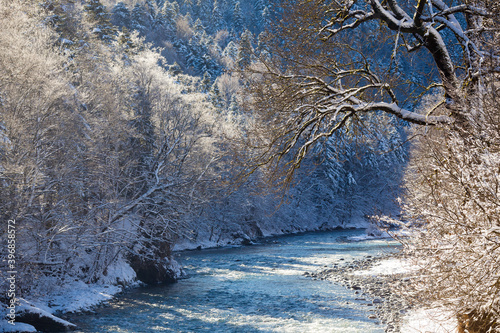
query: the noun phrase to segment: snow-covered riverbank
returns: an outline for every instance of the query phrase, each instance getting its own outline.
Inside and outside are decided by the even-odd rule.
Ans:
[[[450,311],[437,305],[433,305],[428,308],[414,308],[395,291],[399,285],[406,283],[411,275],[418,274],[419,268],[396,254],[390,254],[386,256],[373,257],[369,256],[363,259],[350,262],[335,263],[332,268],[324,269],[314,273],[306,274],[314,279],[329,280],[346,286],[359,295],[358,299],[366,301],[366,305],[372,308],[370,318],[376,318],[386,325],[386,333],[423,333],[427,332],[438,333],[457,333],[457,320]]]
[[[45,293],[38,295],[29,295],[20,299],[16,311],[15,325],[9,324],[7,319],[0,322],[0,332],[35,332],[41,317],[48,322],[56,326],[64,321],[57,317],[62,314],[91,311],[97,307],[103,305],[112,300],[125,289],[143,285],[132,268],[125,260],[121,259],[108,268],[106,276],[102,276],[97,283],[85,283],[79,280],[75,281],[68,281],[62,285],[51,284],[48,280]],[[214,248],[226,246],[239,246],[252,244],[260,239],[307,231],[315,231],[336,229],[334,226],[319,226],[312,224],[300,229],[289,225],[287,230],[282,226],[264,230],[257,235],[240,232],[229,233],[215,241],[210,239],[209,235],[201,234],[194,240],[185,240],[175,248],[178,252],[202,248]],[[183,275],[181,265],[171,258],[169,267],[177,279]],[[358,222],[351,227],[366,227],[366,223]],[[70,327],[72,323],[68,323],[66,326]]]
[[[122,260],[114,263],[114,265],[109,267],[108,274],[96,283],[85,283],[79,280],[73,281],[68,281],[63,285],[47,285],[46,293],[38,295],[29,295],[23,298],[19,298],[13,313],[15,316],[11,322],[4,320],[0,323],[0,331],[7,332],[26,332],[49,331],[56,328],[72,328],[74,325],[56,316],[61,313],[85,311],[90,311],[97,306],[105,303],[111,300],[127,287],[139,286],[140,282],[137,281],[135,272],[126,261]]]
[[[349,241],[349,237],[364,235],[364,230],[341,230],[330,232],[314,232],[266,239],[252,246],[222,248],[178,253],[176,257],[183,265],[189,278],[172,285],[134,289],[125,293],[109,307],[97,309],[94,315],[70,315],[65,318],[79,325],[78,333],[101,332],[155,332],[159,331],[190,332],[287,332],[384,333],[384,326],[375,320],[367,318],[369,314],[362,301],[355,300],[356,295],[342,286],[323,281],[313,281],[302,274],[306,271],[315,270],[339,258],[349,261],[370,255],[374,256],[393,251],[397,243],[391,240],[370,240],[359,242]]]

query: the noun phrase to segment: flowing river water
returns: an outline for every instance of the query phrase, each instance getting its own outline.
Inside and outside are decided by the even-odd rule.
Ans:
[[[184,267],[189,277],[171,285],[138,288],[125,292],[107,306],[97,309],[95,313],[71,316],[70,320],[79,326],[78,332],[214,332],[337,332],[341,333],[358,332],[384,332],[384,327],[374,319],[368,319],[371,308],[365,302],[355,299],[360,296],[342,286],[328,281],[314,280],[303,275],[335,264],[394,251],[396,242],[388,240],[373,240],[353,241],[352,237],[363,236],[364,230],[348,230],[285,236],[266,240],[261,244],[242,247],[180,252],[176,258]]]

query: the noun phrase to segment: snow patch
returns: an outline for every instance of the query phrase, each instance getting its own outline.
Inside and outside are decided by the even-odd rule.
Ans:
[[[102,276],[100,280],[103,284],[116,285],[114,284],[123,285],[127,285],[131,283],[136,280],[136,273],[128,263],[123,259],[121,259],[114,262],[107,268],[107,272],[106,276]]]
[[[172,273],[172,277],[175,279],[179,279],[185,276],[184,270],[183,270],[181,265],[175,260],[172,258],[165,257],[166,264],[168,267],[168,268]]]
[[[419,267],[414,265],[403,259],[397,258],[393,258],[391,259],[386,259],[381,261],[367,270],[363,270],[354,272],[355,275],[374,275],[372,276],[381,275],[404,274],[414,272],[420,269]]]
[[[53,315],[51,311],[44,306],[39,306],[26,300],[22,298],[19,298],[19,304],[16,309],[17,315],[21,315],[26,313],[39,315],[40,318],[45,317],[56,323],[68,328],[75,328],[75,325],[67,321],[57,317]]]
[[[367,234],[358,236],[354,236],[348,237],[348,240],[355,241],[365,241],[370,240],[385,239],[392,238],[387,232],[383,232],[379,235]]]
[[[51,295],[43,296],[32,302],[37,304],[37,306],[42,307],[38,304],[45,304],[51,313],[59,312],[74,312],[90,310],[97,305],[110,300],[117,294],[122,291],[122,287],[118,286],[103,284],[87,284],[81,281],[74,281],[58,288]]]
[[[207,227],[205,229],[202,224],[197,231],[196,237],[190,238],[182,238],[173,246],[173,251],[179,251],[246,245],[252,244],[256,238],[262,238],[295,234],[304,232],[333,230],[340,229],[364,229],[369,228],[370,222],[365,218],[361,216],[354,217],[347,223],[341,225],[337,220],[333,219],[327,222],[323,221],[309,220],[306,214],[301,219],[289,218],[289,219],[277,217],[271,222],[264,222],[256,224],[260,233],[259,235],[254,235],[240,225],[235,224],[230,226],[225,230],[214,230]],[[389,238],[384,235],[378,238]],[[365,240],[365,238],[361,238],[358,240]],[[379,239],[374,237],[369,239]]]
[[[88,284],[81,281],[70,281],[63,285],[55,287],[48,295],[39,297],[30,301],[40,307],[45,305],[48,312],[54,313],[58,311],[63,313],[70,312],[87,311],[100,304],[111,300],[114,296],[122,291],[125,286],[135,286],[139,284],[136,280],[136,273],[131,267],[123,258],[120,258],[110,265],[105,276],[101,276],[98,282],[94,284]]]
[[[403,318],[403,324],[401,328],[401,332],[410,333],[425,333],[429,332],[436,333],[454,333],[458,332],[458,324],[451,311],[440,308],[433,308],[429,309],[418,309],[411,312]]]
[[[14,325],[10,324],[5,320],[1,320],[3,321],[0,321],[0,332],[10,333],[10,332],[14,333],[15,332],[21,332],[25,333],[29,332],[29,333],[33,332],[37,332],[36,328],[34,326],[27,324],[19,322],[15,322],[15,324]]]

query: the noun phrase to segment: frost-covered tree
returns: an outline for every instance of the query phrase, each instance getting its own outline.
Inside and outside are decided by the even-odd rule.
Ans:
[[[41,8],[43,8],[45,12],[45,16],[44,23],[47,24],[53,28],[60,34],[61,38],[65,39],[65,42],[72,41],[76,40],[78,26],[75,26],[75,21],[73,17],[72,17],[75,12],[74,7],[63,2],[59,0],[47,0],[40,3]]]
[[[268,12],[267,11],[267,8],[264,0],[256,0],[254,3],[253,21],[256,28],[260,27],[264,24],[265,20],[264,11]]]
[[[420,129],[414,129],[417,138],[413,144],[412,155],[405,178],[407,193],[404,199],[404,211],[408,220],[413,222],[409,225],[403,225],[412,237],[402,239],[407,255],[414,259],[421,270],[406,287],[405,293],[414,301],[424,299],[430,303],[445,306],[457,315],[460,332],[499,332],[500,288],[498,284],[500,248],[499,174],[500,162],[499,116],[497,78],[490,82],[484,81],[485,94],[480,107],[474,107],[478,112],[467,118],[471,125],[465,130],[455,131],[451,128],[429,130],[424,134]]]
[[[175,31],[175,24],[176,18],[178,14],[178,8],[172,3],[166,0],[161,10],[158,15],[159,17],[158,21],[158,25],[164,32],[166,36],[172,36]]]
[[[226,122],[217,113],[204,94],[195,92],[197,79],[181,74],[180,67],[168,72],[163,66],[166,62],[157,51],[149,49],[135,33],[129,34],[124,28],[116,43],[102,43],[100,39],[91,38],[85,41],[85,46],[69,52],[61,52],[58,32],[45,20],[46,10],[24,1],[0,1],[0,23],[2,27],[0,49],[0,214],[5,220],[17,219],[16,233],[19,243],[19,295],[46,293],[64,282],[77,280],[91,283],[104,280],[109,268],[116,264],[131,264],[141,279],[154,283],[172,278],[167,268],[171,247],[178,236],[183,235],[192,216],[199,216],[202,206],[220,191],[215,165],[220,158]],[[91,35],[94,27],[89,25],[82,7],[75,7],[75,19],[82,29],[82,36]],[[2,256],[0,263],[2,273],[6,262]],[[6,240],[4,229],[1,239]]]
[[[235,115],[237,115],[241,112],[240,111],[239,103],[238,103],[236,95],[232,95],[230,101],[228,108],[228,110],[231,114]]]
[[[201,82],[200,80],[200,85],[201,91],[207,93],[210,89],[212,84],[211,75],[207,72],[205,72],[203,76]]]
[[[236,60],[238,55],[238,47],[235,42],[231,41],[226,45],[226,46],[222,54],[223,56],[231,58],[232,60]]]
[[[161,11],[162,11],[164,16],[167,21],[174,22],[176,17],[179,13],[179,10],[177,2],[173,2],[165,1],[162,7]]]
[[[216,108],[221,109],[223,106],[223,102],[220,91],[218,86],[217,81],[213,83],[209,92],[209,97],[212,103]]]
[[[197,19],[194,24],[194,29],[195,33],[201,36],[203,36],[204,31],[205,33],[205,28],[202,23],[200,19]]]
[[[119,45],[121,45],[126,53],[132,52],[135,47],[136,47],[133,42],[130,33],[127,28],[123,26],[120,33],[118,35],[117,41]]]
[[[376,0],[335,3],[305,2],[291,2],[284,7],[283,20],[274,30],[273,56],[263,69],[264,81],[257,77],[263,84],[254,86],[262,88],[255,95],[258,102],[271,101],[273,108],[264,107],[260,110],[274,110],[271,119],[281,128],[278,140],[286,146],[279,151],[292,152],[297,163],[317,141],[329,136],[345,124],[348,119],[361,119],[359,115],[370,112],[386,112],[409,122],[424,125],[456,123],[463,124],[469,109],[464,104],[464,96],[474,90],[479,75],[488,70],[485,66],[486,61],[496,61],[486,44],[470,37],[479,29],[474,26],[488,17],[488,9],[486,5],[480,7],[464,4],[449,6],[438,0],[431,2],[419,1],[416,8],[394,0],[382,3]],[[434,66],[426,80],[427,84],[415,92],[411,85],[412,80],[403,76],[395,76],[391,71],[394,52],[421,59],[414,66],[424,63]],[[447,114],[436,115],[436,107],[424,115],[413,111],[407,101],[409,96],[417,100],[420,92],[443,86],[444,92],[439,105],[446,105]],[[365,48],[363,41],[377,39],[387,41],[375,51]],[[365,32],[376,30],[380,35],[376,37]],[[455,17],[460,14],[466,16],[468,20],[459,20]],[[277,157],[282,153],[271,150],[270,155]],[[461,76],[462,68],[468,68],[465,76]],[[361,43],[353,43],[353,35],[357,39]],[[381,55],[380,59],[373,59],[374,55]],[[308,28],[295,29],[299,26]],[[456,47],[456,43],[464,47]],[[284,147],[279,144],[274,147]]]
[[[207,23],[211,23],[211,18],[213,9],[214,9],[212,1],[202,0],[198,0],[196,5],[196,9],[197,13],[195,12],[200,19],[207,24]]]

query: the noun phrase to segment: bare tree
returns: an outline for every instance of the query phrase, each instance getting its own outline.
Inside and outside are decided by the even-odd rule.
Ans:
[[[347,124],[363,121],[364,113],[383,112],[417,125],[441,125],[454,123],[457,127],[467,123],[467,116],[470,112],[464,100],[476,91],[481,76],[492,70],[496,71],[498,56],[491,44],[497,33],[493,11],[497,10],[495,2],[482,1],[472,2],[446,2],[439,0],[426,1],[367,0],[363,1],[324,1],[284,2],[282,20],[274,27],[270,36],[276,36],[266,43],[272,47],[272,57],[267,56],[255,66],[250,77],[255,107],[259,112],[255,119],[271,124],[267,142],[257,159],[265,163],[276,162],[286,155],[290,156],[287,169],[290,176],[311,147]],[[411,109],[422,93],[441,87],[443,92],[442,99],[425,114],[419,114]],[[409,73],[397,68],[398,60],[409,62],[409,71],[423,70],[430,74],[419,82]],[[445,112],[435,113],[442,104],[446,106]]]

